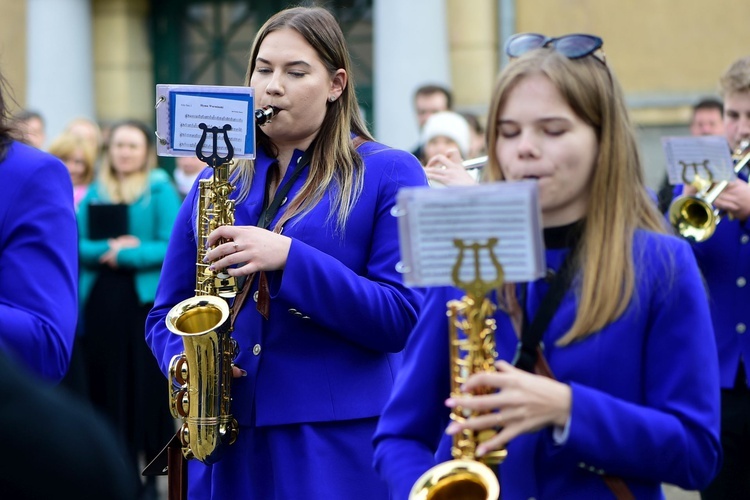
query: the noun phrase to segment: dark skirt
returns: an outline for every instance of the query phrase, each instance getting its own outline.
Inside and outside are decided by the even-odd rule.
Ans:
[[[168,408],[168,385],[145,341],[145,321],[152,304],[140,304],[135,288],[133,272],[125,270],[114,270],[105,266],[97,278],[83,312],[85,329],[82,341],[86,368],[90,400],[111,422],[127,445],[133,459],[134,467],[139,465],[138,456],[144,453],[145,463],[150,462],[175,433],[175,425]]]

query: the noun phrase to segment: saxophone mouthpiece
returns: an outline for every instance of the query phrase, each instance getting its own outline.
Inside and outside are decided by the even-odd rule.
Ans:
[[[279,112],[279,108],[269,105],[262,108],[255,110],[254,114],[257,125],[262,126],[270,123],[272,118]]]

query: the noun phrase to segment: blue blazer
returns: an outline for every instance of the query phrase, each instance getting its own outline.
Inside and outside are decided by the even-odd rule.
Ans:
[[[709,301],[718,353],[722,388],[730,388],[734,386],[740,359],[750,360],[750,303],[750,223],[746,221],[733,220],[723,216],[713,236],[704,242],[692,244],[696,259],[705,279],[709,293]],[[682,186],[677,186],[676,193],[682,193]],[[750,387],[750,380],[746,379],[745,383]]]
[[[267,273],[272,294],[269,319],[265,321],[250,298],[236,319],[234,335],[241,347],[236,363],[249,374],[232,382],[232,412],[241,425],[273,425],[353,419],[378,416],[389,395],[409,332],[416,322],[422,294],[403,286],[396,267],[399,258],[397,221],[390,213],[399,187],[426,185],[424,170],[410,154],[369,141],[357,149],[364,161],[364,188],[343,232],[337,230],[335,219],[329,217],[331,202],[330,189],[310,212],[286,222],[282,234],[293,238],[285,270]],[[165,374],[171,357],[183,350],[182,340],[166,330],[165,317],[173,305],[194,295],[196,254],[194,214],[197,201],[195,185],[180,210],[170,241],[154,306],[147,320],[147,340]],[[273,160],[261,150],[255,163],[255,175],[247,198],[235,208],[235,225],[256,225],[262,210],[266,177]],[[309,174],[307,166],[291,188],[288,201],[299,191]],[[290,164],[294,166],[303,153],[297,150]],[[205,178],[211,173],[209,168],[201,174]],[[289,181],[290,167],[283,182]],[[284,205],[275,219],[282,216]]]
[[[53,156],[18,142],[13,142],[5,158],[0,164],[0,174],[4,181],[0,185],[0,349],[12,356],[32,371],[50,380],[60,381],[66,373],[71,355],[77,317],[78,258],[76,222],[73,203],[73,189],[69,174],[65,166]]]
[[[662,498],[660,483],[667,482],[692,490],[706,485],[714,476],[720,463],[718,366],[706,296],[697,267],[688,245],[676,238],[638,230],[635,241],[636,284],[634,294],[623,315],[593,335],[562,348],[554,343],[571,327],[576,315],[576,292],[568,291],[543,337],[546,358],[556,378],[572,387],[572,406],[568,440],[556,445],[551,427],[517,437],[508,445],[508,457],[500,467],[501,487],[504,498],[609,498],[611,494],[600,474],[605,473],[623,478],[637,499]],[[444,402],[450,392],[447,320],[445,316],[446,302],[463,294],[453,288],[439,288],[428,291],[418,325],[407,346],[404,364],[390,400],[385,409],[375,437],[375,467],[390,486],[394,499],[405,499],[418,477],[433,465],[450,459],[450,438],[443,433],[450,417]],[[518,340],[506,314],[497,312],[497,342],[500,359],[512,360]],[[528,285],[527,313],[533,317],[549,285],[542,279]],[[546,250],[548,267],[558,269],[567,250]]]

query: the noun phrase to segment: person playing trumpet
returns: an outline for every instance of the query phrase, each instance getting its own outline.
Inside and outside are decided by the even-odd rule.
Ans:
[[[693,251],[706,282],[710,298],[711,314],[720,369],[721,407],[721,440],[724,451],[724,461],[717,477],[700,495],[705,500],[736,498],[750,498],[750,427],[750,383],[746,364],[750,356],[750,338],[746,332],[750,324],[750,313],[746,305],[750,302],[750,229],[750,190],[746,172],[740,172],[738,178],[730,182],[713,203],[714,207],[725,213],[712,236],[704,241],[692,244]],[[734,61],[720,78],[719,85],[724,104],[724,134],[732,150],[737,152],[742,142],[750,139],[750,55]],[[675,194],[695,195],[697,189],[687,185],[676,187]],[[748,154],[750,150],[745,150],[741,155]]]
[[[500,307],[496,314],[497,372],[480,372],[469,377],[459,397],[451,397],[446,301],[459,298],[463,292],[449,287],[428,289],[418,324],[407,345],[404,364],[375,434],[375,467],[390,486],[393,499],[406,499],[418,478],[437,463],[450,459],[451,435],[464,430],[500,429],[476,448],[479,456],[506,447],[508,456],[498,467],[503,498],[608,498],[625,493],[637,498],[662,499],[662,481],[690,489],[705,487],[714,476],[720,463],[718,368],[707,299],[696,263],[688,243],[665,233],[663,219],[645,189],[634,132],[619,83],[605,61],[600,37],[580,34],[551,38],[536,34],[518,34],[507,41],[506,50],[513,60],[499,75],[488,116],[489,181],[538,180],[548,276],[522,286],[506,286],[490,296]],[[450,409],[458,406],[474,413],[462,423],[449,421]],[[549,310],[547,326],[538,318],[540,309]],[[478,388],[491,389],[487,395],[471,395]]]

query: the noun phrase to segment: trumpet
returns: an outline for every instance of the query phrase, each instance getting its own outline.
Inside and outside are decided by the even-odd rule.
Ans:
[[[708,173],[706,177],[696,174],[690,182],[686,178],[683,170],[683,178],[687,184],[694,186],[699,191],[694,195],[683,195],[676,198],[671,204],[668,212],[670,223],[682,237],[695,242],[701,242],[710,238],[714,233],[722,217],[722,213],[713,206],[714,202],[728,185],[730,181],[723,181],[713,184],[710,172],[706,169]],[[746,140],[741,142],[739,146],[733,153],[732,158],[735,163],[734,173],[739,174],[750,161],[750,141]]]
[[[465,170],[469,170],[482,169],[486,166],[488,160],[488,156],[484,155],[485,156],[481,156],[471,159],[465,160],[462,164]]]

